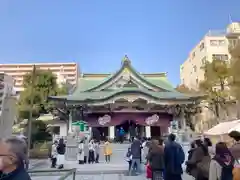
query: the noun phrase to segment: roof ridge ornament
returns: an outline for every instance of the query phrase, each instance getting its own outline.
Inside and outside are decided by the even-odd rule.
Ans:
[[[122,61],[123,66],[124,65],[128,65],[132,63],[131,62],[128,57],[129,56],[125,55]]]

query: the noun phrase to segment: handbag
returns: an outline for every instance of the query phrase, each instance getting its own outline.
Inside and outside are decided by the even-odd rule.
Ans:
[[[209,156],[204,156],[201,161],[197,163],[198,176],[199,175],[202,177],[208,178],[209,174],[209,172],[211,157]]]
[[[233,170],[233,180],[239,180],[240,178],[240,164],[239,160],[235,160],[235,164]]]

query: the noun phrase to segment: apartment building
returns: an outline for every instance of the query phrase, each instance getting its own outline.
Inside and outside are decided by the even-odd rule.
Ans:
[[[226,31],[209,31],[197,45],[193,48],[189,54],[188,58],[185,61],[180,67],[180,72],[181,84],[183,84],[186,86],[191,89],[198,89],[199,85],[199,84],[203,79],[204,81],[204,71],[202,68],[207,61],[211,62],[214,59],[219,59],[225,61],[229,61],[230,57],[228,49],[228,41],[226,37]]]
[[[229,44],[229,51],[231,55],[233,58],[237,58],[240,59],[240,22],[235,22],[231,24],[227,27],[227,32],[226,36],[228,40]]]
[[[58,77],[66,79],[67,82],[73,85],[75,85],[77,82],[79,71],[77,63],[35,63],[31,64],[0,64],[0,72],[2,72],[8,75],[13,77],[14,81],[14,88],[17,93],[21,92],[23,89],[23,78],[25,74],[30,72],[33,70],[33,66],[35,65],[37,69],[46,70],[50,70]]]
[[[13,87],[14,89],[14,81],[12,77],[7,75],[3,73],[0,73],[0,116],[3,108],[4,102],[5,97],[13,95],[15,93]]]

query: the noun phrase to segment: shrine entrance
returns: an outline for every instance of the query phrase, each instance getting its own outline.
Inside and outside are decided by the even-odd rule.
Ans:
[[[115,127],[115,130],[117,134],[121,127],[124,129],[125,133],[125,135],[129,134],[132,129],[131,129],[132,127],[135,131],[136,125],[136,123],[132,120],[126,120],[124,121],[120,124]]]
[[[108,127],[96,127],[92,130],[93,136],[93,138],[98,140],[105,141],[109,135],[109,131]]]
[[[125,140],[129,140],[131,136],[134,137],[138,136],[139,137],[143,137],[145,132],[143,131],[145,130],[144,126],[140,125],[134,122],[136,121],[133,120],[124,120],[126,121],[122,121],[124,122],[120,124],[115,127],[116,136],[117,136],[119,131],[121,127],[124,129],[125,133]]]
[[[161,130],[160,126],[152,126],[150,127],[151,131],[151,137],[153,138],[157,138],[157,139],[161,137]]]

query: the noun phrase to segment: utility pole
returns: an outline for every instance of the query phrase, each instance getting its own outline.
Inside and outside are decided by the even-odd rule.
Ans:
[[[35,83],[36,75],[36,67],[34,64],[33,67],[31,80],[30,95],[30,104],[28,124],[28,132],[27,136],[28,140],[27,138],[28,142],[27,140],[28,144],[27,144],[28,146],[28,157],[30,156],[31,142],[32,122],[33,111],[34,95],[33,97]]]

